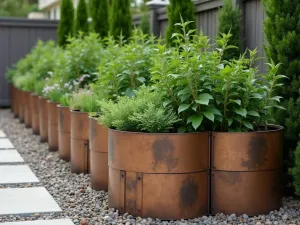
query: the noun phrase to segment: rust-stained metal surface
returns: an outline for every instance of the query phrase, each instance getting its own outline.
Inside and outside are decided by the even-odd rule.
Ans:
[[[252,216],[268,213],[273,210],[277,210],[281,207],[283,194],[282,179],[282,164],[283,128],[278,126],[270,126],[268,131],[262,132],[233,133],[229,132],[225,133],[213,132],[212,135],[211,190],[211,196],[212,214],[221,213],[230,214],[234,213],[239,215],[244,214]]]
[[[90,169],[89,140],[89,120],[88,113],[86,113],[78,111],[71,111],[71,171],[74,173],[89,173]]]
[[[34,134],[38,135],[39,133],[39,114],[38,99],[38,95],[37,95],[33,93],[31,95],[31,105],[32,113],[31,111],[32,115],[32,126],[33,134]]]
[[[109,130],[109,207],[113,207],[118,209],[122,212],[127,212],[135,216],[158,218],[164,220],[186,219],[198,217],[209,213],[209,132],[189,134],[154,134],[123,132],[113,130]]]
[[[278,169],[269,171],[243,172],[213,171],[212,180],[212,187],[211,191],[212,199],[212,215],[219,213],[231,214],[234,213],[238,215],[246,214],[250,216],[254,216],[264,214],[268,214],[270,211],[277,210],[282,206],[282,169]]]
[[[24,121],[24,100],[25,96],[24,91],[23,92],[20,88],[19,91],[19,96],[18,107],[18,111],[19,119],[20,123],[23,123]]]
[[[209,132],[185,134],[154,134],[138,133],[124,132],[113,130],[109,130],[109,166],[116,169],[128,171],[136,171],[150,173],[185,173],[206,170],[209,166]]]
[[[108,191],[108,129],[101,125],[97,123],[97,119],[91,117],[89,118],[90,124],[90,134],[89,143],[90,151],[90,162],[91,184],[91,188],[97,190],[101,190]]]
[[[31,128],[32,124],[31,105],[31,92],[29,92],[25,91],[24,94],[25,92],[24,105],[24,119],[26,127],[27,128]]]
[[[48,138],[49,150],[52,151],[57,151],[58,149],[58,114],[57,103],[54,103],[49,100],[47,101],[48,113]]]
[[[59,105],[57,106],[58,110],[58,122],[59,142],[59,154],[60,158],[65,160],[66,161],[70,161],[71,155],[71,145],[70,132],[71,126],[70,122],[71,118],[71,115],[69,107],[64,107]]]
[[[48,140],[48,110],[47,99],[40,96],[39,96],[38,100],[39,116],[39,123],[40,141],[43,142],[47,142]]]

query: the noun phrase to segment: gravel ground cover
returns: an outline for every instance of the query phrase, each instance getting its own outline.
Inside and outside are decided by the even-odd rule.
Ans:
[[[57,152],[51,152],[47,151],[48,145],[39,142],[39,136],[32,135],[32,130],[25,128],[24,124],[20,124],[16,118],[15,120],[8,109],[0,111],[0,128],[6,133],[8,137],[24,159],[26,163],[40,180],[40,184],[10,185],[0,185],[0,188],[29,187],[36,186],[42,186],[46,188],[60,206],[63,212],[58,214],[35,214],[28,217],[20,217],[16,216],[0,217],[0,223],[28,220],[37,220],[48,219],[71,218],[75,225],[122,225],[140,224],[143,225],[168,225],[172,224],[183,225],[198,225],[202,224],[223,225],[227,224],[244,225],[252,224],[255,225],[260,225],[264,224],[269,225],[300,225],[300,201],[292,198],[284,198],[284,207],[277,211],[273,211],[266,215],[262,215],[255,217],[242,216],[218,214],[215,216],[205,216],[191,220],[169,221],[163,221],[153,218],[135,218],[127,213],[123,215],[116,210],[108,208],[108,196],[106,192],[102,191],[98,192],[91,189],[89,185],[90,181],[89,175],[77,174],[70,173],[70,167],[69,163],[59,159]]]

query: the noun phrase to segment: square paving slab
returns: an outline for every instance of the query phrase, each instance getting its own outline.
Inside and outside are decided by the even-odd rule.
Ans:
[[[1,130],[0,131],[0,138],[6,137],[5,133]]]
[[[72,221],[69,219],[61,219],[57,220],[40,220],[32,221],[16,222],[11,222],[1,223],[1,225],[74,225]]]
[[[0,167],[0,184],[13,184],[32,183],[38,183],[39,181],[38,179],[27,165],[3,165],[1,166]],[[0,198],[0,203],[1,201],[1,196]]]
[[[18,152],[17,150],[1,150],[0,153],[0,164],[13,163],[20,163],[24,162],[23,158],[22,157]]]
[[[9,139],[5,138],[0,138],[0,150],[3,149],[13,149],[14,147],[12,143],[11,143]]]
[[[61,209],[52,197],[44,187],[35,187],[31,188],[8,188],[0,189],[0,216],[7,215],[18,215],[22,216],[31,215],[35,213],[42,213],[61,212]]]

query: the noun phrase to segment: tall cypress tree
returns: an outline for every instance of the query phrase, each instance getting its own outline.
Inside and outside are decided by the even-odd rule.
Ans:
[[[76,17],[75,28],[75,32],[78,33],[80,31],[86,34],[87,34],[89,30],[88,17],[88,13],[87,6],[85,0],[79,0],[79,2],[77,8]]]
[[[218,19],[219,23],[218,30],[219,34],[226,33],[226,34],[230,32],[232,36],[231,37],[228,43],[228,45],[232,45],[237,47],[239,48],[235,48],[229,49],[224,53],[223,58],[223,59],[227,60],[235,58],[235,59],[239,58],[241,52],[240,50],[241,46],[240,33],[241,27],[240,23],[241,19],[241,11],[238,7],[234,7],[232,1],[233,0],[224,0],[224,4],[222,8],[218,13]]]
[[[68,36],[72,36],[74,31],[74,9],[72,0],[62,0],[61,7],[61,15],[60,22],[58,28],[58,44],[63,47],[64,46],[67,44],[67,40]]]
[[[112,7],[111,28],[111,36],[112,34],[115,38],[118,37],[122,32],[122,34],[126,40],[127,39],[131,36],[132,26],[132,21],[130,5],[130,0],[113,0],[112,3]]]
[[[278,122],[285,127],[284,154],[285,163],[284,166],[285,172],[287,172],[287,168],[293,166],[293,161],[289,159],[289,156],[293,154],[298,141],[300,141],[299,135],[300,131],[300,97],[299,93],[300,85],[300,22],[299,18],[300,12],[300,4],[299,0],[290,0],[286,1],[278,0],[264,0],[264,9],[267,16],[264,23],[264,30],[268,43],[265,49],[269,60],[272,60],[276,63],[282,63],[278,73],[286,75],[289,79],[284,80],[285,84],[279,88],[279,93],[277,94],[284,98],[283,105],[287,110],[279,110],[275,112],[275,116]],[[300,180],[299,173],[294,173],[295,180]],[[285,184],[289,183],[287,179]],[[297,165],[300,169],[300,165]]]
[[[93,27],[94,29],[102,38],[107,36],[109,31],[109,11],[108,0],[92,0],[91,3],[91,13],[93,21]]]
[[[188,25],[187,30],[196,29],[196,21],[194,8],[194,4],[193,0],[170,0],[170,4],[168,7],[168,26],[166,30],[166,41],[171,44],[173,42],[171,38],[173,33],[180,33],[182,32],[180,27],[176,26],[174,26],[174,24],[179,23],[181,23],[181,15],[185,22],[190,21],[194,21]]]

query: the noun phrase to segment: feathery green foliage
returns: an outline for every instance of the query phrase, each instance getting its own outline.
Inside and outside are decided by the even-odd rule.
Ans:
[[[69,100],[69,104],[72,110],[79,110],[82,112],[100,112],[98,111],[100,110],[98,102],[96,101],[101,99],[101,97],[96,95],[96,93],[89,91],[91,90],[85,89],[81,89],[77,92],[73,92]]]
[[[140,27],[144,34],[150,34],[150,17],[149,12],[145,12],[142,14]]]
[[[182,31],[179,26],[175,26],[176,23],[181,23],[181,17],[182,17],[184,21],[195,21],[195,17],[194,4],[193,0],[170,0],[170,4],[168,7],[168,26],[166,30],[166,42],[170,45],[175,45],[172,41],[172,35],[175,33],[181,33]],[[196,29],[196,24],[194,23],[190,23],[187,27],[187,31]]]
[[[132,25],[130,2],[129,0],[113,0],[112,5],[111,27],[111,34],[114,38],[118,37],[122,34],[126,41],[131,35]]]
[[[83,34],[87,34],[89,30],[88,17],[88,12],[86,2],[85,0],[79,0],[79,2],[77,8],[76,14],[75,29],[76,35],[78,32],[82,32]]]
[[[218,30],[219,34],[227,33],[231,33],[231,37],[228,42],[228,46],[229,45],[235,46],[239,48],[236,48],[229,49],[224,53],[223,58],[224,60],[237,59],[238,59],[241,53],[240,49],[241,45],[240,35],[241,25],[240,23],[241,19],[241,11],[238,7],[234,7],[232,1],[233,0],[224,0],[224,4],[223,6],[218,13],[218,19],[219,23]]]
[[[107,37],[109,30],[109,7],[108,0],[91,0],[91,11],[93,22],[93,27],[95,32],[98,33],[101,38]]]
[[[294,153],[295,155],[295,163],[294,167],[289,169],[289,173],[293,178],[293,184],[295,188],[295,194],[298,196],[300,196],[300,145],[298,142],[298,145]]]
[[[69,36],[73,36],[74,30],[74,12],[73,1],[71,0],[62,0],[61,5],[61,16],[59,25],[58,30],[58,44],[63,47],[67,44],[67,40]]]

